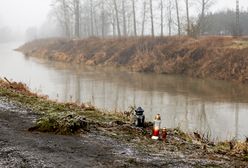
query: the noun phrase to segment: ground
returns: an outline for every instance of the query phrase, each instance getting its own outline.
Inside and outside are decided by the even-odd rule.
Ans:
[[[35,132],[28,132],[27,130],[33,125],[33,121],[37,118],[38,115],[27,109],[19,107],[8,102],[1,100],[0,103],[0,130],[1,134],[0,141],[0,167],[23,167],[27,168],[36,167],[136,167],[139,165],[142,167],[154,167],[158,166],[156,159],[160,157],[155,158],[138,152],[130,146],[124,144],[120,145],[116,140],[103,136],[94,134],[94,133],[82,136],[66,136],[43,133]],[[180,161],[176,161],[176,163],[180,168]],[[167,165],[174,164],[169,162]],[[181,165],[184,165],[183,160]]]
[[[47,133],[33,132],[29,132],[27,129],[34,125],[33,121],[37,119],[37,115],[28,109],[23,108],[6,101],[2,99],[0,102],[0,130],[1,134],[0,141],[0,167],[23,167],[27,168],[36,167],[159,167],[163,166],[172,167],[194,167],[195,163],[194,161],[190,162],[185,160],[183,156],[178,156],[171,154],[167,156],[158,155],[154,154],[154,155],[141,152],[128,144],[122,144],[117,140],[95,133],[91,133],[86,135],[68,136],[56,135]]]
[[[6,79],[0,82],[0,167],[6,168],[52,167],[141,167],[225,167],[247,167],[247,158],[248,147],[247,142],[241,143],[235,142],[231,143],[229,142],[218,145],[208,141],[196,133],[192,136],[183,132],[178,129],[168,129],[168,135],[166,141],[155,141],[151,140],[151,125],[147,123],[144,129],[134,127],[131,123],[126,122],[124,114],[107,114],[99,111],[93,107],[88,107],[83,104],[81,106],[71,103],[58,103],[39,96],[31,92],[21,83],[11,82]],[[44,131],[42,133],[37,131]]]

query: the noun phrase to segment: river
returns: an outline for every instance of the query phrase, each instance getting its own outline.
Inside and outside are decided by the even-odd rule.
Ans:
[[[50,99],[69,102],[71,101],[80,103],[83,102],[90,103],[103,110],[110,111],[123,111],[128,110],[130,106],[141,106],[145,111],[146,119],[152,121],[156,114],[161,114],[163,127],[172,128],[179,127],[184,130],[191,132],[195,131],[204,134],[214,140],[229,140],[233,138],[240,139],[244,139],[248,134],[248,86],[246,85],[222,81],[196,79],[180,76],[164,75],[149,73],[139,73],[129,72],[122,69],[106,67],[93,67],[82,65],[73,65],[53,62],[27,57],[20,53],[13,50],[23,43],[0,43],[0,77],[6,77],[9,79],[26,83],[31,90],[40,94],[48,95]]]

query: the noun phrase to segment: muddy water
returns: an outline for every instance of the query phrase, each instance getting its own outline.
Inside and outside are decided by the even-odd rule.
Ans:
[[[163,127],[179,127],[187,131],[197,131],[203,133],[217,140],[222,140],[234,138],[243,139],[248,135],[248,86],[229,82],[195,79],[178,76],[173,76],[153,74],[134,73],[115,68],[79,66],[44,61],[32,58],[28,58],[19,53],[12,50],[22,43],[9,43],[7,44],[0,44],[0,76],[18,81],[25,82],[32,90],[42,94],[48,95],[51,99],[55,99],[61,101],[88,102],[104,110],[110,110],[123,111],[134,105],[141,106],[145,109],[145,114],[148,120],[152,120],[155,114],[160,113],[162,117],[162,123]]]

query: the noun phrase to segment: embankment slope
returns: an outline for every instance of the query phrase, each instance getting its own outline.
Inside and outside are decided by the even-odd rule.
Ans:
[[[19,51],[23,52],[26,56],[30,56],[48,59],[50,60],[77,63],[81,63],[89,65],[123,66],[133,71],[144,72],[151,72],[167,74],[179,74],[194,77],[205,78],[209,78],[221,80],[238,81],[244,83],[248,83],[248,39],[244,38],[220,37],[204,37],[196,39],[187,37],[169,37],[157,38],[145,37],[143,38],[104,39],[94,38],[79,40],[53,39],[44,39],[32,41],[25,44],[18,49]]]

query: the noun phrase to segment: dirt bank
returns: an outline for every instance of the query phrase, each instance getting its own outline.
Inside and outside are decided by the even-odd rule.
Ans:
[[[9,102],[1,96],[0,105],[0,130],[1,134],[0,139],[0,168],[14,168],[56,167],[69,167],[73,168],[86,167],[137,167],[138,164],[141,167],[156,167],[156,163],[157,158],[139,152],[133,148],[126,144],[121,144],[116,140],[94,133],[85,135],[71,136],[67,136],[47,134],[36,132],[28,132],[27,129],[34,125],[33,121],[38,118],[37,114],[27,109]],[[173,165],[178,165],[184,161],[179,161]],[[151,161],[146,161],[145,159],[153,160],[154,158],[155,164]],[[159,161],[159,165],[165,162]]]
[[[207,37],[196,39],[185,37],[172,37],[154,38],[146,37],[144,38],[110,39],[102,39],[94,38],[82,40],[48,39],[38,40],[27,43],[18,49],[27,56],[43,58],[51,60],[67,62],[82,63],[90,65],[101,65],[122,66],[130,69],[134,71],[163,73],[166,74],[180,74],[195,77],[234,81],[248,83],[248,40],[244,38],[218,37]]]

